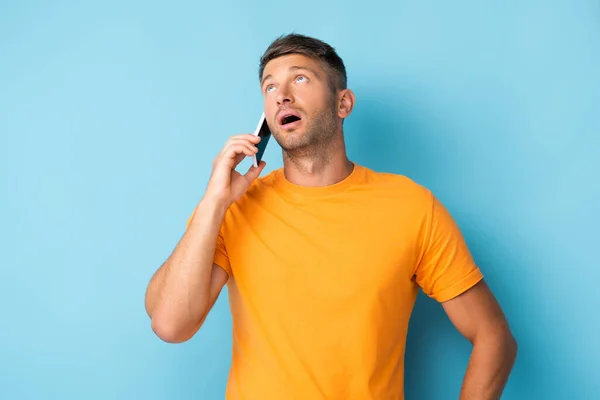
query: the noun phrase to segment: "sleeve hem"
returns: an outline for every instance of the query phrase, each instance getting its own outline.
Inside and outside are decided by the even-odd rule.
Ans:
[[[463,293],[474,286],[478,283],[483,279],[483,275],[480,269],[476,268],[475,270],[471,272],[466,276],[448,288],[445,289],[438,293],[429,296],[441,303],[452,299]]]
[[[213,263],[221,268],[228,274],[228,275],[230,279],[232,275],[231,268],[227,259],[227,258],[221,255],[217,254],[216,253],[214,259]]]

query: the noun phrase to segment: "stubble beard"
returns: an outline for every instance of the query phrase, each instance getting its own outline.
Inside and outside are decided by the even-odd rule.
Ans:
[[[321,110],[312,116],[308,122],[303,133],[289,132],[278,132],[274,137],[283,150],[283,155],[284,161],[290,162],[295,164],[314,163],[320,165],[325,165],[330,161],[332,152],[331,148],[334,143],[337,130],[337,123],[335,109],[332,107],[328,109]]]

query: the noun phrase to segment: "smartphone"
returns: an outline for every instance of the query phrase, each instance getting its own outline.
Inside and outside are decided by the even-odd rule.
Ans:
[[[258,168],[258,165],[262,159],[265,150],[269,140],[271,136],[271,132],[268,126],[265,115],[263,111],[257,127],[253,135],[261,136],[261,141],[255,146],[258,148],[258,152],[253,156],[253,165]]]

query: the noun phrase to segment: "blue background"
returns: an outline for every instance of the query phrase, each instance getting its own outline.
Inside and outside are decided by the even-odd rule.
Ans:
[[[172,251],[206,185],[212,160],[230,134],[253,131],[263,106],[257,79],[258,58],[273,38],[294,31],[328,40],[344,59],[357,100],[355,111],[345,125],[350,158],[374,169],[405,174],[433,190],[454,215],[508,317],[520,345],[518,359],[505,393],[504,399],[600,399],[598,258],[600,215],[600,7],[598,1],[410,1],[302,2],[248,1],[98,2],[0,2],[0,322],[0,399],[222,399],[230,360],[230,320],[226,295],[220,298],[202,330],[189,342],[179,345],[164,344],[152,333],[143,302],[148,278]],[[413,315],[406,359],[406,399],[457,399],[471,346],[454,330],[437,303],[420,295]],[[267,172],[281,166],[280,151],[275,143],[267,149]]]

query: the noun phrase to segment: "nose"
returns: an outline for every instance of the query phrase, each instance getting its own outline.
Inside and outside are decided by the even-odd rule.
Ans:
[[[276,98],[277,102],[279,106],[286,104],[293,103],[294,99],[293,100],[293,95],[288,85],[281,85],[278,91]]]

